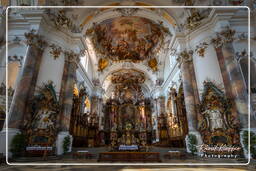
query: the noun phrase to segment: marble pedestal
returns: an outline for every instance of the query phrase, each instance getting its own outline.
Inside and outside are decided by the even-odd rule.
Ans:
[[[70,133],[66,131],[61,131],[63,132],[59,132],[57,136],[56,144],[56,148],[57,152],[56,150],[57,155],[62,155],[64,152],[63,147],[63,143],[64,139],[66,136],[70,136],[70,143],[71,141],[70,146],[68,152],[71,152],[72,148],[72,143],[73,139],[72,135],[68,134]]]
[[[190,131],[186,137],[185,139],[186,145],[186,150],[188,153],[192,153],[191,152],[188,146],[189,146],[188,135],[191,134],[195,135],[197,140],[197,147],[201,146],[203,143],[201,135],[198,131]],[[199,151],[196,153],[199,157],[200,156],[200,152]],[[199,150],[199,148],[196,149]]]
[[[248,128],[243,128],[240,132],[240,143],[243,149],[243,153],[245,158],[247,159],[252,158],[251,154],[249,155],[248,156],[248,151],[245,147],[245,145],[243,141],[243,135],[244,131],[248,131]],[[256,128],[251,128],[250,131],[254,133],[255,135],[256,133]]]
[[[7,150],[6,152],[6,143],[7,129],[4,128],[0,133],[0,141],[1,139],[0,148],[0,153],[2,153],[9,158],[13,156],[12,155],[10,151],[10,149],[11,143],[15,135],[16,135],[21,132],[20,131],[19,129],[9,128],[8,131],[8,154],[6,154]]]

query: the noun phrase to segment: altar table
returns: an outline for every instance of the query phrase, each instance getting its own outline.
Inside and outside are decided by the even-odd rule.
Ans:
[[[82,150],[78,151],[74,153],[73,152],[73,157],[76,158],[84,157],[85,158],[91,158],[92,156],[92,154],[85,150]]]
[[[29,146],[25,148],[27,149],[26,150],[29,155],[34,156],[36,155],[37,156],[45,155],[49,153],[51,154],[53,151],[53,147],[49,146]]]
[[[99,157],[98,162],[100,162],[105,161],[105,162],[109,161],[114,162],[114,161],[125,162],[161,162],[160,157],[160,153],[158,152],[101,152],[103,153],[99,153]]]
[[[126,151],[134,151],[138,150],[138,145],[120,145],[119,148],[119,150]]]

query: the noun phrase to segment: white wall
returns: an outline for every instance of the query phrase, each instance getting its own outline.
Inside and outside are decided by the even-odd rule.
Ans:
[[[216,83],[223,86],[223,81],[220,68],[218,61],[216,52],[213,46],[211,45],[209,45],[205,52],[205,56],[203,57],[197,56],[199,55],[195,53],[193,56],[194,66],[197,84],[200,95],[203,90],[203,82],[206,80],[214,81]]]
[[[37,80],[36,86],[40,86],[44,83],[47,83],[49,79],[50,80],[53,81],[53,82],[56,87],[55,88],[55,92],[56,90],[57,94],[60,92],[62,77],[64,65],[64,57],[63,52],[55,61],[52,55],[50,53],[51,48],[47,47],[44,51],[40,67],[39,74]]]
[[[165,59],[164,68],[164,80],[166,80],[170,72],[171,72],[170,59],[171,56],[167,56]]]

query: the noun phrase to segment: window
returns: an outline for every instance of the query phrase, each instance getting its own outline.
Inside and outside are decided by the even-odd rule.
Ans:
[[[88,65],[89,61],[89,55],[87,50],[85,53],[85,56],[81,58],[81,61],[80,61],[86,72],[88,72],[88,67],[89,63]]]

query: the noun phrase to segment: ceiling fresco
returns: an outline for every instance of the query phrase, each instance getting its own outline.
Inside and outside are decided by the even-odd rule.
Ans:
[[[168,29],[164,27],[161,22],[157,23],[145,18],[134,16],[124,16],[105,20],[98,24],[94,23],[92,27],[87,30],[86,34],[91,40],[93,44],[95,51],[106,59],[110,59],[112,61],[124,61],[140,62],[150,58],[154,57],[156,53],[160,50],[163,44],[165,35],[170,33]],[[105,68],[99,66],[99,68]],[[99,65],[103,62],[101,61]]]
[[[116,72],[111,75],[111,81],[114,85],[115,87],[112,96],[112,98],[118,99],[125,102],[129,101],[136,102],[137,102],[143,99],[144,98],[144,94],[143,94],[141,85],[145,82],[145,77],[144,73],[141,72],[136,70],[131,69],[129,70],[123,69]]]
[[[128,70],[122,69],[124,70],[120,70],[116,72],[111,75],[111,82],[114,84],[119,84],[119,83],[123,84],[127,84],[131,83],[136,84],[141,84],[145,82],[145,77],[144,73],[131,69],[132,70]]]

